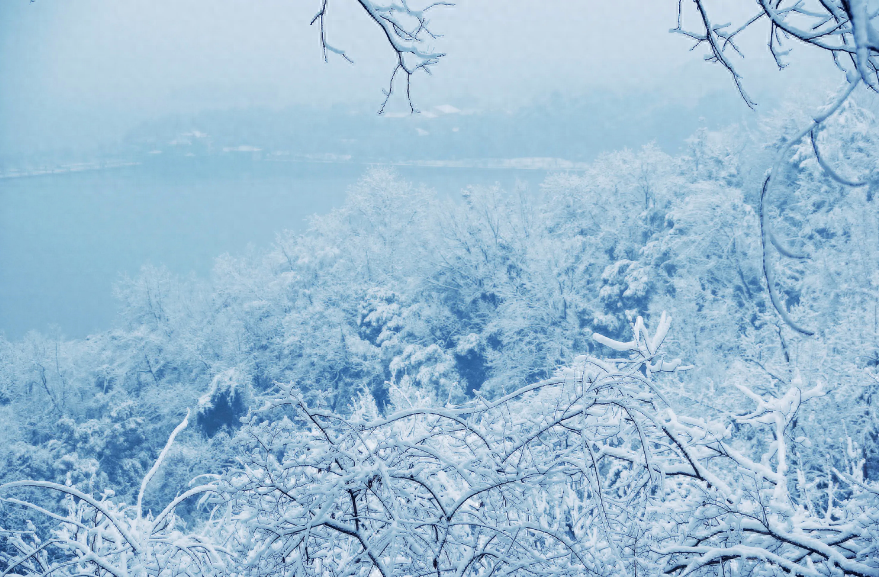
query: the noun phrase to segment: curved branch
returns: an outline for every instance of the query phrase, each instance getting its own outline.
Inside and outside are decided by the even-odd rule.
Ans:
[[[138,519],[142,519],[142,501],[145,490],[149,482],[158,470],[165,458],[172,445],[174,440],[179,433],[188,426],[188,419],[191,411],[187,408],[187,412],[182,422],[175,427],[168,439],[165,446],[151,468],[143,479],[140,488],[137,499],[136,510]]]
[[[815,332],[800,325],[792,319],[781,303],[774,285],[774,277],[773,270],[769,262],[768,246],[772,244],[784,255],[797,253],[780,246],[769,228],[768,216],[766,210],[766,202],[772,177],[779,172],[793,146],[808,134],[812,132],[832,115],[837,112],[858,85],[860,78],[856,76],[849,80],[835,101],[814,117],[812,122],[788,141],[777,154],[775,162],[764,180],[760,197],[759,208],[759,216],[761,229],[762,261],[764,276],[773,306],[784,322],[794,330],[806,336],[813,336]]]
[[[769,261],[768,245],[771,241],[767,215],[765,209],[765,201],[771,176],[771,174],[766,177],[763,185],[760,199],[759,216],[761,232],[762,258],[762,266],[765,280],[772,304],[776,311],[785,323],[797,332],[807,336],[812,336],[816,333],[809,329],[804,328],[792,319],[780,301],[775,287],[774,272]]]
[[[870,181],[855,181],[847,179],[838,174],[824,159],[820,154],[817,143],[816,130],[815,126],[810,132],[810,138],[813,150],[817,160],[822,169],[834,180],[841,184],[851,187],[862,187],[870,184]]]
[[[52,482],[23,480],[25,481],[16,481],[0,485],[0,491],[11,488],[20,487],[29,487],[46,488],[65,493],[84,501],[105,515],[136,553],[140,553],[142,549],[140,544],[116,517],[99,502],[92,497],[74,488]]]
[[[378,112],[383,114],[394,90],[394,83],[399,72],[405,73],[406,95],[411,114],[417,112],[411,97],[411,76],[419,70],[423,70],[430,75],[430,67],[436,64],[446,54],[422,48],[426,43],[439,37],[430,30],[426,12],[438,6],[453,6],[451,2],[437,1],[419,10],[410,8],[405,0],[388,2],[380,5],[376,0],[356,0],[360,7],[381,30],[388,44],[396,54],[396,64],[391,74],[388,89],[384,90],[385,98]],[[331,45],[327,39],[325,20],[328,10],[329,0],[322,0],[320,9],[312,19],[311,24],[319,23],[321,47],[324,61],[328,61],[328,51],[338,55],[350,63],[354,63],[346,52]],[[407,64],[407,56],[415,61]],[[409,27],[404,19],[408,19],[412,23]]]

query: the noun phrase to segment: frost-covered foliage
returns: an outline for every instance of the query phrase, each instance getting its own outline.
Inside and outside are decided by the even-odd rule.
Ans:
[[[413,386],[395,390],[394,411],[383,418],[368,395],[360,398],[350,419],[308,406],[298,391],[288,386],[254,415],[245,432],[249,438],[242,469],[228,474],[227,487],[242,525],[241,542],[247,544],[240,572],[249,575],[368,575],[376,569],[383,575],[523,573],[563,575],[622,571],[649,524],[644,517],[646,504],[658,497],[658,476],[643,467],[642,454],[663,460],[668,449],[655,445],[662,433],[654,419],[659,399],[643,369],[674,370],[680,363],[664,361],[656,353],[668,327],[665,317],[653,339],[639,323],[638,342],[623,345],[634,350],[631,360],[609,361],[579,356],[572,368],[561,370],[552,378],[525,387],[492,401],[480,398],[465,405],[436,406]]]
[[[788,440],[786,430],[802,405],[825,393],[820,386],[806,389],[796,380],[781,398],[763,397],[744,386],[738,387],[757,407],[740,417],[712,419],[679,415],[664,397],[664,384],[653,377],[689,368],[661,353],[671,321],[664,313],[652,335],[638,316],[631,341],[621,342],[596,334],[595,340],[616,352],[619,358],[580,357],[549,379],[528,385],[492,401],[481,397],[462,405],[437,405],[416,386],[395,388],[388,415],[382,416],[370,394],[361,394],[348,417],[309,405],[295,386],[283,384],[243,426],[240,462],[217,481],[185,491],[156,516],[142,516],[141,494],[167,452],[167,446],[143,481],[135,508],[95,500],[71,487],[25,480],[0,486],[0,494],[27,485],[69,494],[67,517],[38,509],[58,522],[51,539],[42,544],[33,528],[0,534],[18,557],[0,553],[10,575],[81,574],[91,570],[111,575],[236,575],[251,577],[298,575],[565,575],[676,574],[715,575],[723,572],[776,575],[779,570],[808,577],[836,573],[879,576],[879,483],[866,481],[856,463],[822,476],[798,466],[794,459],[802,439]],[[183,532],[174,525],[174,506],[196,493],[208,493],[217,507],[198,531]],[[755,434],[744,448],[732,432],[736,426],[752,426]],[[36,507],[23,500],[5,498],[7,504]]]
[[[704,524],[643,537],[664,547],[669,564],[701,564],[725,537],[704,528],[752,515],[754,503],[769,506],[766,523],[799,524],[803,538],[826,540],[837,525],[857,530],[856,510],[871,516],[869,486],[879,480],[879,219],[874,178],[879,150],[876,119],[850,101],[815,134],[822,161],[845,178],[874,183],[853,189],[828,176],[808,139],[790,147],[794,160],[774,175],[773,199],[765,207],[781,242],[810,258],[778,260],[774,281],[786,308],[817,333],[807,338],[780,322],[766,294],[761,261],[759,194],[768,155],[744,153],[763,141],[770,152],[780,151],[803,123],[785,111],[756,132],[697,132],[682,155],[671,157],[653,147],[604,155],[582,172],[551,175],[538,191],[467,188],[459,201],[443,199],[380,168],[367,173],[339,210],[314,218],[305,234],[281,233],[271,250],[219,258],[209,280],[182,279],[154,266],[119,284],[120,322],[117,329],[75,341],[33,333],[17,343],[0,338],[0,483],[37,479],[97,495],[113,489],[115,503],[135,503],[140,484],[170,433],[191,408],[194,424],[181,433],[141,498],[144,510],[161,510],[193,476],[226,473],[242,459],[271,459],[244,450],[239,434],[262,440],[259,428],[301,432],[302,410],[335,415],[351,426],[374,421],[410,405],[438,408],[496,401],[523,387],[550,379],[579,355],[599,355],[593,333],[623,342],[639,314],[654,326],[667,310],[678,320],[664,346],[694,367],[668,380],[653,418],[656,423],[672,423],[662,407],[675,407],[679,458],[686,450],[729,487],[691,477],[687,485],[663,485],[682,506],[679,519],[703,519]],[[292,383],[302,406],[288,415],[289,424],[253,415],[278,383]],[[792,544],[755,531],[740,547],[762,548],[798,564]],[[188,500],[178,507],[179,518],[194,528],[208,515]],[[29,513],[3,504],[0,526],[23,527]],[[769,417],[738,418],[755,410],[755,405],[785,424],[780,433]],[[44,508],[57,506],[49,492],[28,493]],[[375,443],[402,432],[389,425],[375,430]],[[35,530],[45,539],[52,522],[34,515]],[[818,388],[823,392],[805,403],[795,395]],[[333,435],[349,434],[341,421],[333,421]],[[228,502],[243,504],[251,497],[227,494]],[[762,480],[753,480],[751,463],[759,463]],[[324,479],[333,474],[324,467],[309,478]],[[778,451],[784,450],[786,471],[779,472]]]
[[[0,503],[6,507],[23,507],[54,523],[54,527],[43,538],[31,520],[17,531],[0,525],[0,561],[4,576],[57,575],[110,575],[116,577],[138,576],[223,575],[228,554],[222,545],[224,527],[220,520],[211,519],[203,523],[199,531],[187,531],[176,511],[180,504],[191,497],[216,492],[216,485],[211,483],[193,487],[178,495],[159,512],[144,514],[142,503],[144,491],[162,463],[177,434],[188,425],[188,415],[174,431],[153,466],[142,479],[135,507],[114,499],[113,491],[105,491],[99,499],[68,484],[28,480],[16,481],[0,485]],[[61,513],[43,508],[34,500],[16,498],[16,489],[42,489],[62,495]]]

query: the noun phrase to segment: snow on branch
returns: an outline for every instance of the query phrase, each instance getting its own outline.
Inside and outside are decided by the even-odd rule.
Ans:
[[[134,508],[92,498],[71,487],[29,481],[0,485],[0,495],[23,486],[50,488],[67,494],[68,515],[48,514],[59,525],[45,541],[32,526],[15,532],[0,528],[0,559],[7,575],[222,576],[246,577],[434,575],[438,577],[676,575],[849,575],[879,577],[879,487],[853,462],[847,469],[802,470],[789,427],[802,405],[823,394],[821,383],[809,386],[798,375],[780,397],[770,397],[741,382],[738,387],[755,408],[744,415],[679,415],[663,397],[656,375],[678,371],[679,362],[664,362],[661,351],[671,320],[663,314],[653,335],[639,317],[629,343],[596,336],[596,340],[630,358],[609,360],[583,355],[550,378],[494,399],[440,407],[417,403],[383,416],[365,395],[348,417],[309,405],[294,385],[283,385],[243,426],[238,465],[213,483],[183,493],[155,518],[141,519]],[[182,500],[197,492],[206,492],[224,508],[197,531],[185,530],[172,511]]]
[[[779,69],[787,67],[787,58],[790,53],[789,42],[798,42],[826,52],[849,79],[856,77],[874,90],[879,90],[877,79],[879,72],[879,36],[874,21],[879,15],[879,6],[867,0],[758,0],[756,13],[734,29],[731,23],[717,24],[711,19],[711,12],[705,0],[679,0],[677,25],[671,32],[683,35],[694,41],[693,49],[705,43],[710,51],[706,61],[720,64],[729,72],[743,100],[752,108],[756,105],[745,91],[733,58],[744,56],[737,42],[737,36],[751,27],[766,22],[770,26],[768,47]],[[685,26],[687,8],[692,3],[696,14],[694,26]]]
[[[428,13],[435,8],[443,6],[453,6],[451,2],[439,1],[432,2],[420,8],[410,6],[410,0],[394,0],[382,2],[374,0],[357,0],[358,4],[381,30],[388,44],[396,54],[396,60],[379,114],[383,113],[393,93],[395,81],[399,73],[404,76],[406,98],[412,113],[417,112],[411,97],[411,76],[420,70],[430,75],[432,66],[438,63],[445,54],[432,49],[431,43],[440,37],[431,30]],[[316,21],[320,28],[320,34],[323,56],[326,62],[329,51],[340,56],[349,62],[353,62],[346,52],[330,44],[327,39],[325,21],[328,11],[330,0],[322,0],[320,9],[311,21],[312,26]]]
[[[178,496],[155,518],[142,516],[143,491],[160,466],[176,436],[187,425],[188,415],[183,422],[176,427],[156,462],[144,478],[135,507],[113,501],[111,492],[98,499],[74,487],[41,481],[17,481],[0,485],[0,503],[15,504],[40,513],[57,522],[49,540],[43,540],[31,522],[24,531],[9,531],[0,526],[0,575],[21,577],[41,575],[72,576],[87,575],[121,577],[157,577],[185,575],[193,577],[226,575],[228,552],[223,545],[223,525],[213,519],[204,524],[200,531],[188,531],[175,513],[176,507],[189,497],[214,493],[218,487],[212,483],[191,488]],[[48,489],[64,496],[63,505],[67,513],[59,514],[24,500],[2,496],[22,488]]]
[[[829,118],[837,112],[849,98],[859,83],[861,78],[850,73],[847,81],[831,101],[813,117],[812,122],[786,141],[777,154],[774,163],[764,179],[760,196],[759,207],[762,248],[762,260],[764,276],[772,304],[783,321],[794,330],[806,336],[813,336],[816,331],[803,326],[793,319],[780,301],[775,284],[773,267],[769,247],[773,247],[783,256],[790,258],[803,259],[808,257],[784,245],[772,232],[767,210],[767,202],[774,182],[790,158],[792,150],[806,135],[810,135],[812,148],[819,164],[831,178],[846,186],[862,186],[869,183],[869,181],[862,182],[850,181],[839,176],[822,158],[816,143],[815,134]]]
[[[802,130],[787,141],[778,154],[770,172],[765,178],[760,198],[760,217],[764,276],[771,303],[785,324],[802,335],[811,336],[817,332],[794,320],[781,302],[775,282],[769,246],[774,247],[780,255],[789,258],[805,259],[805,255],[784,245],[771,230],[766,208],[767,198],[783,166],[789,159],[791,149],[807,135],[811,138],[812,149],[819,165],[831,179],[845,186],[858,187],[870,184],[870,180],[853,180],[842,177],[826,161],[820,153],[816,137],[823,123],[841,107],[861,81],[873,91],[879,91],[879,34],[875,22],[879,14],[879,4],[870,0],[758,0],[756,13],[734,29],[730,23],[715,24],[706,0],[678,0],[677,26],[671,32],[681,34],[695,41],[692,48],[707,44],[710,51],[705,60],[720,64],[729,72],[743,100],[752,108],[756,105],[745,91],[733,58],[744,56],[737,42],[737,36],[751,27],[767,21],[769,28],[769,49],[779,69],[786,67],[790,52],[789,43],[798,42],[826,52],[845,77],[845,84],[833,101]],[[695,10],[696,18],[687,17],[691,3]],[[686,26],[685,21],[694,20],[696,25]]]
[[[642,321],[637,322],[633,359],[607,361],[584,355],[554,377],[519,389],[491,402],[479,400],[457,407],[411,407],[381,418],[366,418],[368,412],[355,409],[353,417],[347,419],[307,405],[295,387],[281,386],[281,394],[252,417],[247,434],[252,439],[241,469],[227,476],[228,499],[248,522],[237,538],[252,545],[242,570],[245,575],[291,574],[302,575],[551,575],[618,574],[649,551],[637,542],[649,533],[652,520],[646,506],[661,496],[665,477],[687,472],[657,417],[663,404],[645,367],[652,362],[655,372],[671,371],[656,356],[671,323],[664,314],[656,334],[650,335]]]
[[[811,473],[792,469],[787,428],[802,404],[824,393],[821,386],[806,387],[797,377],[782,398],[763,397],[742,384],[741,390],[757,407],[733,421],[678,415],[663,398],[652,378],[655,373],[676,371],[679,362],[666,363],[659,357],[671,320],[664,314],[652,335],[640,317],[633,324],[633,340],[624,343],[596,334],[595,340],[631,358],[607,360],[584,355],[550,379],[524,387],[492,401],[480,400],[456,407],[415,406],[381,417],[357,408],[349,419],[307,405],[295,387],[287,386],[253,418],[247,428],[248,448],[240,469],[226,476],[224,491],[243,521],[235,538],[247,550],[240,574],[256,577],[266,575],[617,575],[638,569],[641,574],[714,575],[727,572],[774,576],[777,567],[796,575],[822,575],[838,569],[847,574],[873,576],[879,569],[871,554],[879,544],[872,526],[879,514],[876,491],[857,470],[833,473],[834,496],[822,506],[809,501],[807,487],[821,481]],[[753,427],[754,447],[743,450],[732,437],[733,425]]]

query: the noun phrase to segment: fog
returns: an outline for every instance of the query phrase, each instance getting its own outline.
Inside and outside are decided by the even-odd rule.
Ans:
[[[328,18],[329,40],[346,50],[354,60],[353,66],[338,58],[322,61],[317,28],[308,25],[318,6],[318,2],[267,0],[252,4],[233,0],[151,1],[82,0],[77,2],[8,0],[0,4],[0,64],[4,88],[0,94],[3,154],[113,142],[139,123],[169,114],[192,114],[208,109],[338,105],[377,110],[394,60],[379,31],[353,2],[332,2]],[[508,0],[471,1],[435,10],[433,27],[444,35],[436,44],[446,53],[432,78],[421,74],[414,83],[415,102],[423,109],[448,103],[465,110],[515,109],[556,92],[571,97],[601,93],[644,92],[659,100],[691,103],[713,93],[730,91],[729,75],[719,67],[704,64],[702,48],[689,52],[691,41],[667,31],[675,25],[674,4],[628,0],[618,3]],[[780,78],[765,50],[754,50],[743,63],[749,89],[761,100],[769,100],[783,86],[826,70],[827,63],[810,61],[806,48]],[[757,32],[742,44],[760,47],[766,40]],[[391,103],[400,112],[405,105],[398,97]]]
[[[52,326],[71,337],[110,327],[114,313],[113,282],[149,261],[182,274],[207,274],[216,255],[244,251],[249,243],[266,246],[283,227],[301,231],[309,214],[331,210],[369,164],[416,164],[409,176],[453,197],[464,185],[497,181],[508,187],[520,180],[533,190],[554,165],[543,162],[535,172],[504,171],[484,159],[549,158],[582,163],[605,151],[653,143],[673,154],[697,128],[756,122],[760,114],[747,108],[726,71],[704,61],[705,50],[668,31],[675,26],[675,4],[629,0],[617,3],[507,0],[470,0],[432,11],[437,49],[446,53],[431,75],[414,75],[411,98],[422,114],[411,115],[399,84],[384,117],[376,116],[395,60],[380,31],[354,1],[331,3],[327,19],[329,41],[352,56],[353,65],[332,54],[323,62],[317,26],[308,25],[320,5],[313,1],[157,0],[3,1],[0,7],[0,329],[13,338]],[[827,88],[832,66],[800,47],[792,65],[780,73],[765,49],[761,33],[748,31],[739,42],[749,57],[738,63],[760,110],[767,110],[817,84]],[[268,158],[325,163],[311,169],[269,170],[263,161]],[[220,173],[180,158],[219,158]],[[455,161],[470,172],[422,168]],[[326,162],[347,162],[341,170]]]

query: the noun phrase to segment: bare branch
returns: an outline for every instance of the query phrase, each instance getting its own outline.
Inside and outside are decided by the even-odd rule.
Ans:
[[[433,8],[453,6],[453,3],[442,1],[434,2],[420,9],[411,8],[406,0],[356,0],[361,8],[382,31],[387,43],[395,53],[396,62],[390,77],[388,88],[383,91],[385,98],[379,110],[379,114],[383,114],[390,99],[394,92],[394,84],[400,72],[405,78],[405,94],[411,113],[417,112],[412,99],[411,90],[411,76],[421,70],[430,75],[432,66],[438,63],[445,54],[432,49],[429,44],[440,37],[431,30],[427,14]],[[349,62],[353,62],[346,52],[333,46],[327,41],[326,22],[330,0],[322,0],[320,9],[311,20],[312,25],[317,22],[320,28],[320,37],[323,59],[327,61],[329,52],[339,55]]]

